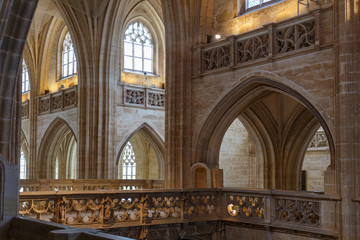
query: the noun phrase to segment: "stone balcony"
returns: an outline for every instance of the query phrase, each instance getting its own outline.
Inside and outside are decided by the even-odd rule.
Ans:
[[[218,224],[229,224],[243,226],[251,226],[261,229],[273,231],[290,231],[295,234],[314,236],[321,238],[334,239],[338,237],[336,221],[336,209],[339,197],[304,192],[269,190],[219,188],[219,189],[166,189],[118,190],[68,191],[52,191],[24,192],[20,193],[20,208],[19,213],[23,216],[66,225],[74,227],[84,227],[99,229],[127,237],[137,238],[150,233],[155,226],[165,226],[176,229],[179,224],[189,224],[206,223],[214,228],[208,230],[216,233]]]

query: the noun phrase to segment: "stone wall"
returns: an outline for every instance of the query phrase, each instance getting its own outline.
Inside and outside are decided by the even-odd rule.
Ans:
[[[256,158],[255,153],[251,151],[252,149],[252,145],[254,144],[245,128],[239,119],[235,119],[231,126],[229,128],[224,136],[220,151],[219,158],[219,168],[223,169],[224,183],[224,187],[235,187],[252,188],[256,188],[256,178],[258,177],[256,174]]]
[[[308,150],[305,155],[302,169],[306,171],[306,190],[309,191],[324,191],[324,172],[329,166],[331,164],[329,148],[325,149],[308,149]]]

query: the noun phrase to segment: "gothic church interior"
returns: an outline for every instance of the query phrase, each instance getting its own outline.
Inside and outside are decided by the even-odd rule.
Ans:
[[[66,0],[13,0],[0,3],[0,75],[1,79],[0,90],[0,239],[195,239],[218,240],[257,239],[360,239],[360,137],[360,40],[359,0]]]

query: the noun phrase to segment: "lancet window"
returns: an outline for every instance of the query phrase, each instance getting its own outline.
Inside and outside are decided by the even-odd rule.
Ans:
[[[30,91],[30,85],[28,69],[24,60],[22,62],[22,94],[26,93]]]
[[[125,179],[136,179],[136,165],[135,154],[133,150],[133,148],[130,142],[128,142],[125,147],[125,149],[122,160],[122,178]]]
[[[77,62],[74,49],[73,43],[71,37],[71,36],[68,31],[68,33],[65,36],[64,43],[63,41],[62,61],[62,78],[65,78],[73,75],[76,74],[77,70]]]
[[[127,27],[125,32],[124,41],[124,70],[130,70],[151,73],[153,72],[153,44],[152,37],[148,29],[140,22],[136,22]]]

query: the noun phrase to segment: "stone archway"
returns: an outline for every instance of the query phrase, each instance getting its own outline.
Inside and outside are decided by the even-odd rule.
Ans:
[[[37,171],[39,178],[44,179],[56,178],[63,179],[75,178],[78,176],[77,171],[78,171],[77,150],[77,141],[75,135],[73,131],[68,124],[64,120],[60,118],[56,118],[50,125],[45,133],[40,145],[37,162],[38,162],[37,167],[40,167]],[[54,166],[56,166],[56,161],[58,161],[58,167],[59,171],[57,177],[55,177],[56,171]]]
[[[264,163],[264,187],[271,188],[294,190],[300,190],[301,174],[301,168],[304,156],[312,137],[320,125],[324,128],[326,134],[329,141],[330,150],[333,164],[334,160],[334,147],[330,131],[324,119],[316,108],[311,104],[309,100],[293,89],[278,81],[274,80],[257,77],[251,77],[234,87],[216,106],[207,119],[199,135],[197,143],[195,161],[204,163],[210,168],[216,168],[218,165],[219,154],[221,142],[226,131],[235,118],[241,117],[249,123],[250,129],[256,133],[263,144],[265,143],[263,155],[268,157]]]
[[[143,174],[136,174],[139,176],[143,176],[143,178],[149,178],[149,176],[153,176],[157,175],[157,179],[164,179],[164,173],[165,163],[164,159],[165,149],[165,144],[161,138],[151,126],[146,123],[144,123],[125,139],[122,144],[117,156],[116,164],[117,174],[116,174],[120,179],[119,175],[121,171],[119,167],[121,164],[121,159],[123,155],[123,151],[129,141],[133,143],[135,148],[135,155],[137,150],[142,156],[140,157],[145,160],[146,164],[142,167]],[[147,165],[152,161],[155,166],[156,164],[157,174],[153,171],[149,173]],[[148,148],[146,152],[153,157],[146,157],[142,154],[145,146]]]

